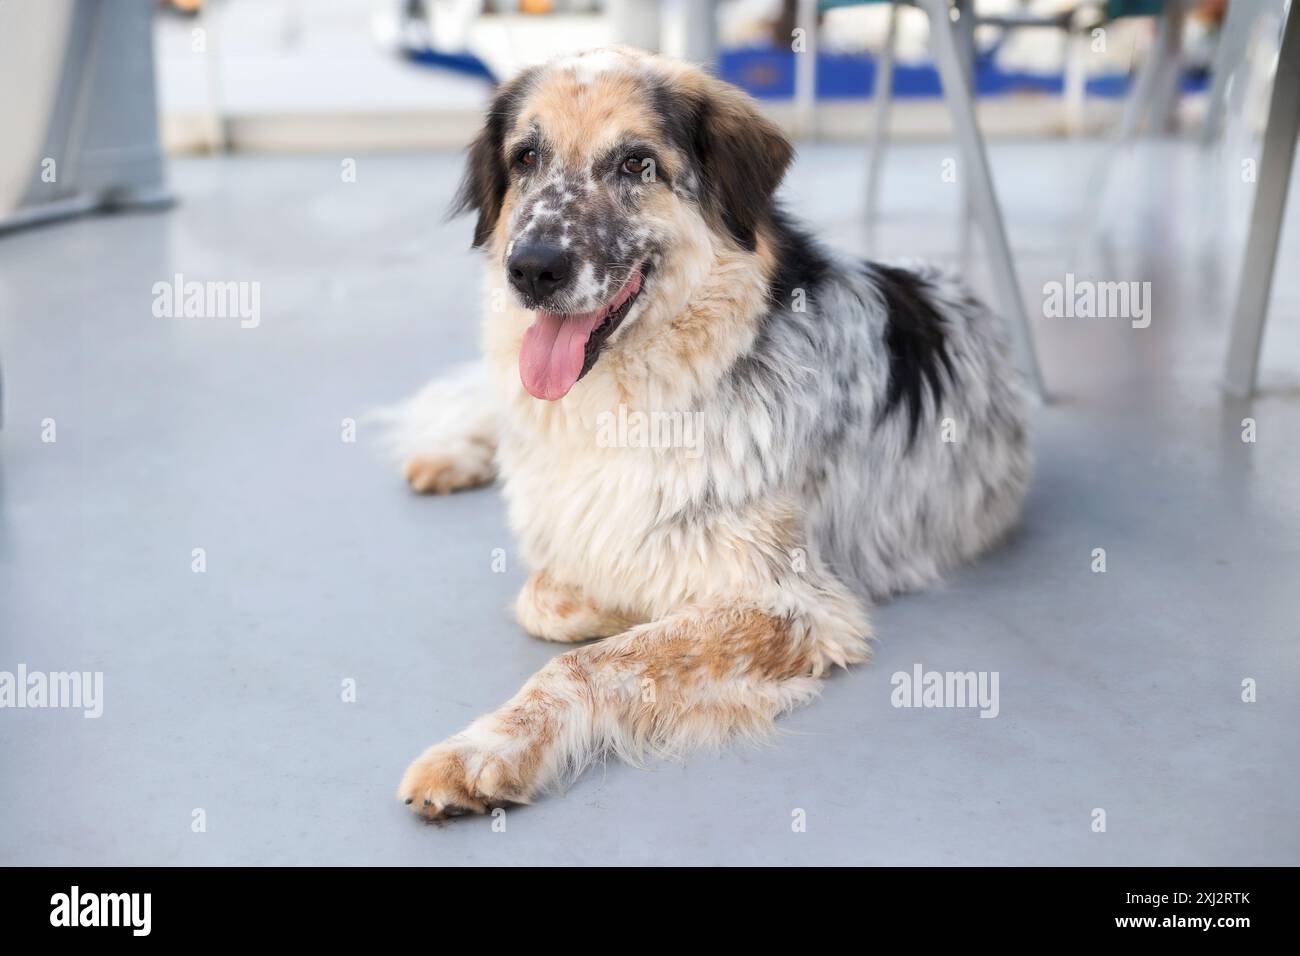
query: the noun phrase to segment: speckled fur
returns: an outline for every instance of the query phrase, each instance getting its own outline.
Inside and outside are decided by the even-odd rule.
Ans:
[[[823,252],[780,214],[771,197],[791,155],[789,145],[741,93],[684,65],[625,50],[606,50],[532,70],[503,91],[472,154],[465,204],[480,213],[475,242],[485,250],[487,299],[509,305],[485,314],[485,361],[477,372],[460,373],[436,415],[412,403],[399,418],[399,441],[407,455],[476,454],[465,472],[483,476],[482,448],[492,446],[522,557],[535,572],[518,603],[518,618],[532,633],[555,640],[605,637],[559,655],[512,700],[413,762],[398,796],[434,819],[530,799],[606,753],[637,760],[765,733],[776,715],[812,697],[824,672],[868,657],[870,601],[934,582],[942,571],[996,543],[1016,519],[1029,474],[1024,405],[999,322],[953,280],[925,267],[889,270]],[[649,269],[647,284],[596,363],[562,400],[532,398],[519,383],[519,346],[534,314],[505,291],[504,261],[511,243],[542,229],[573,244],[586,268],[564,294],[571,309],[599,307],[638,263]],[[611,447],[599,440],[601,424],[619,409],[690,414],[699,434],[695,447]],[[609,179],[602,162],[628,142],[653,149],[663,176],[650,184]],[[526,182],[487,163],[506,163],[519,143],[538,143],[543,161]]]

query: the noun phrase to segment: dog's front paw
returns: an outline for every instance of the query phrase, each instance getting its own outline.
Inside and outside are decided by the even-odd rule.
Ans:
[[[484,814],[490,809],[523,799],[514,774],[503,758],[476,747],[461,739],[454,738],[429,749],[409,766],[398,789],[398,798],[420,815],[434,821],[469,814]]]

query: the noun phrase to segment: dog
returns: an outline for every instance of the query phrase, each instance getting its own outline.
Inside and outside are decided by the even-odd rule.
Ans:
[[[688,64],[618,47],[551,61],[500,87],[473,144],[454,210],[477,214],[472,243],[486,257],[485,359],[427,387],[397,410],[393,437],[413,489],[444,494],[500,480],[529,577],[514,606],[519,625],[538,638],[577,645],[553,658],[508,702],[422,754],[404,774],[397,797],[425,818],[441,819],[523,802],[563,785],[594,760],[613,754],[634,763],[768,735],[777,716],[813,698],[828,670],[868,659],[871,603],[925,585],[1004,538],[1016,521],[1030,474],[1025,395],[998,318],[952,279],[932,268],[852,261],[820,247],[773,199],[793,156],[792,144],[743,92]],[[676,441],[646,440],[656,415],[691,427],[669,431]]]

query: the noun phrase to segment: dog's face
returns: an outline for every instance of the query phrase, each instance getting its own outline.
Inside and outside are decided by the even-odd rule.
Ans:
[[[520,348],[520,376],[530,395],[547,400],[561,399],[607,350],[619,348],[632,324],[672,309],[652,310],[656,298],[690,296],[682,257],[711,260],[715,248],[753,252],[770,211],[772,196],[793,153],[787,139],[757,112],[749,97],[693,68],[639,52],[619,49],[593,52],[529,70],[501,90],[493,102],[485,127],[472,145],[457,208],[478,211],[474,245],[485,249],[501,269],[516,301],[533,316]]]

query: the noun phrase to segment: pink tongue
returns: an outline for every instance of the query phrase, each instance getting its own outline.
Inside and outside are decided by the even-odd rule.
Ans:
[[[538,311],[533,325],[525,332],[519,359],[521,381],[528,392],[536,398],[553,401],[564,397],[580,377],[585,359],[585,347],[591,333],[605,314],[605,308],[588,313],[567,315]]]
[[[607,314],[618,309],[639,290],[642,279],[639,271],[634,271],[621,290],[609,304],[602,308],[588,313],[566,314],[537,311],[533,325],[526,331],[523,338],[519,360],[521,382],[532,397],[554,401],[564,397],[580,377],[585,360],[585,349],[591,334]]]

